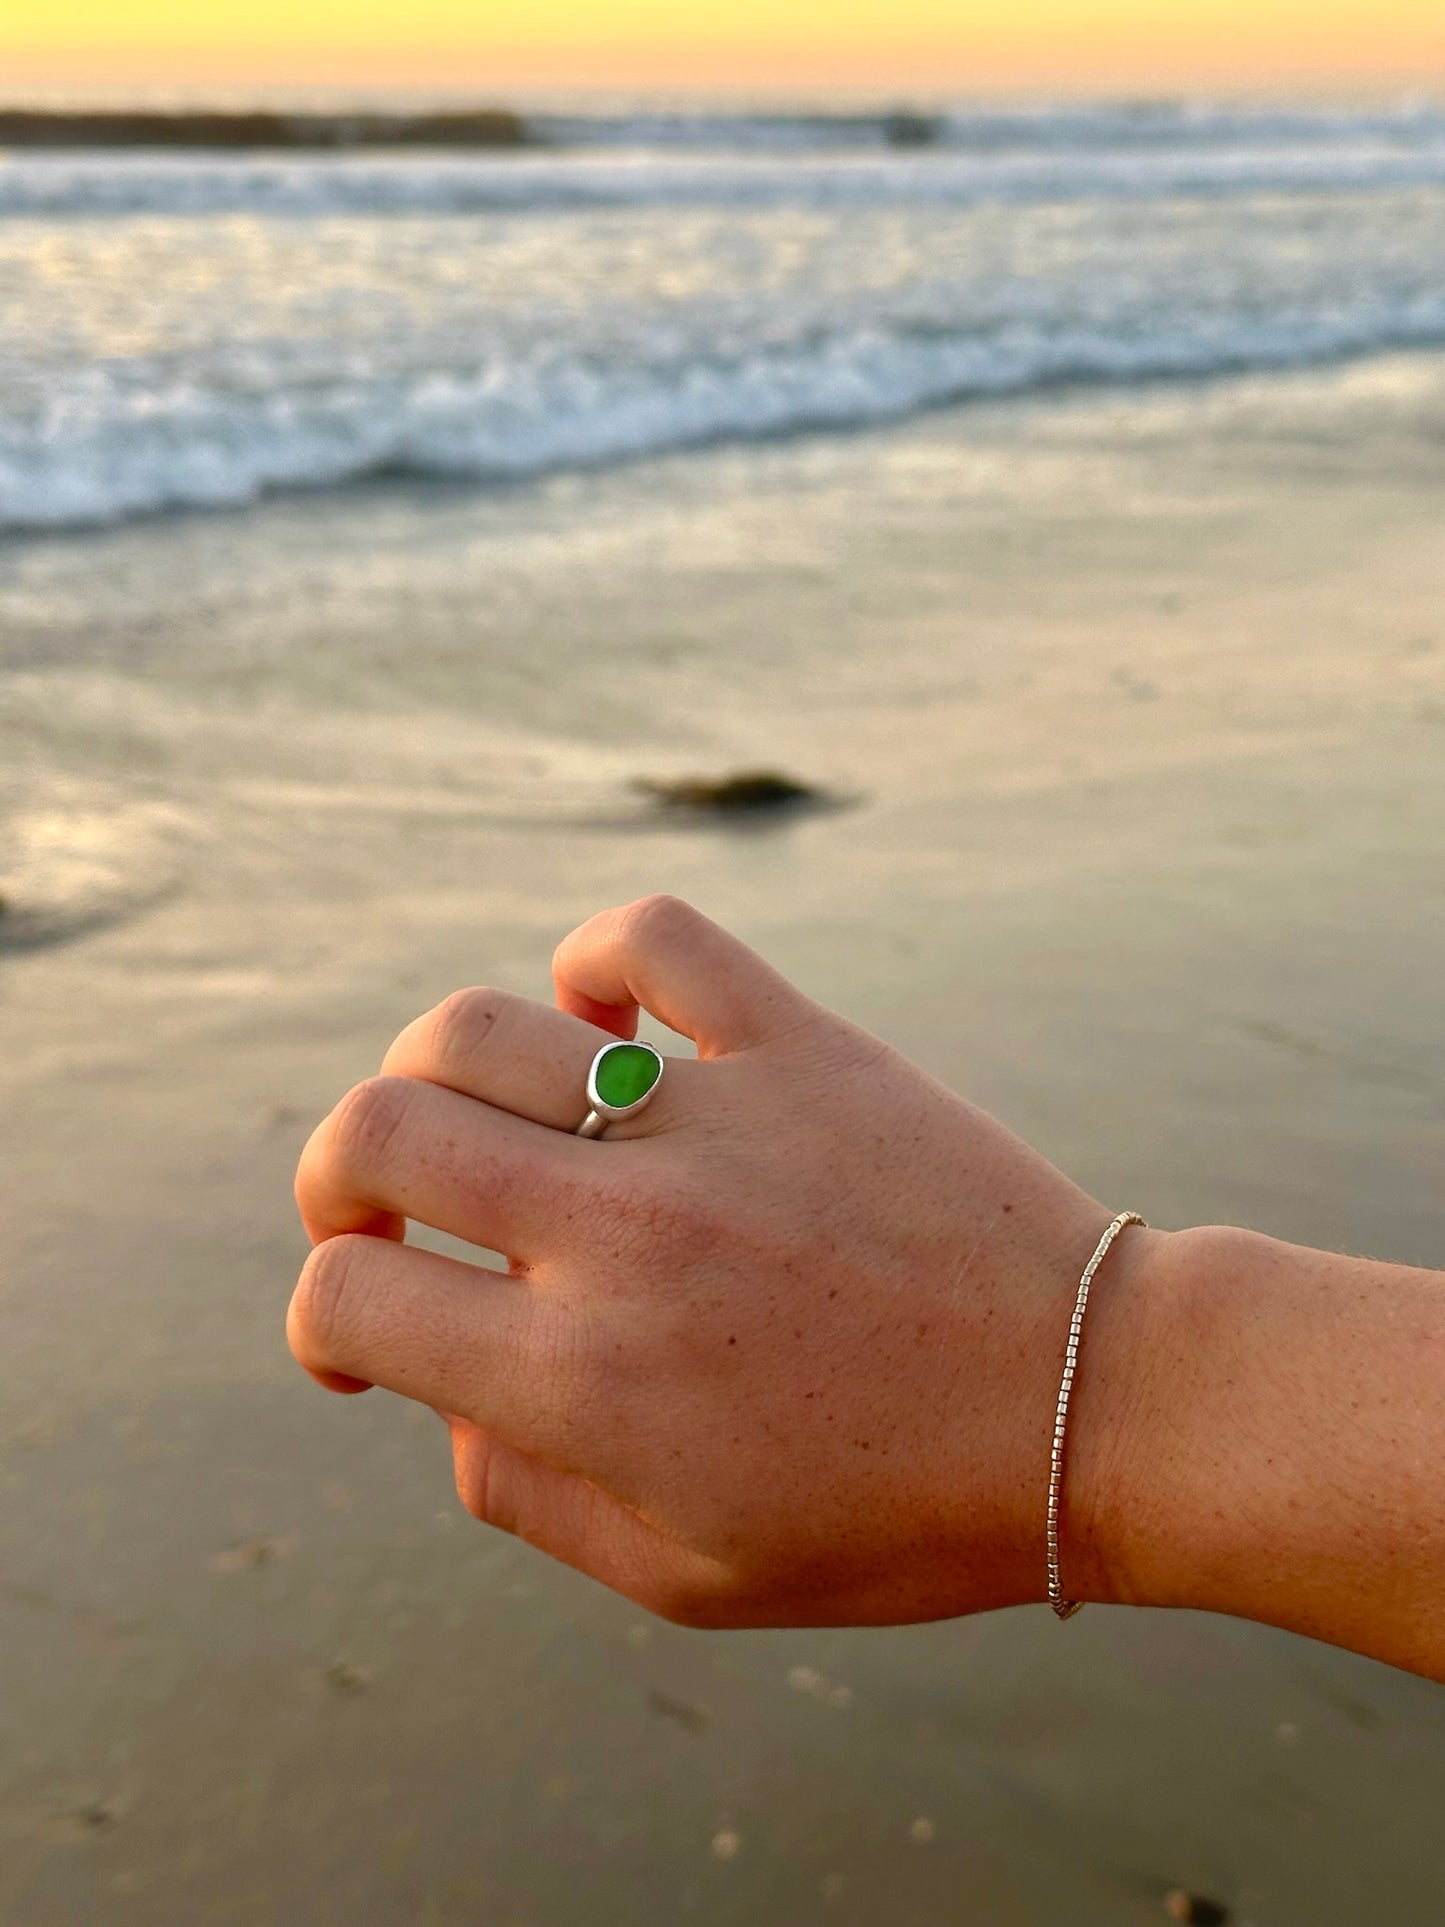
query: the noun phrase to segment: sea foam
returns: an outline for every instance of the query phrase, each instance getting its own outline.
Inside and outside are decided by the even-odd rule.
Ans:
[[[895,116],[659,115],[534,119],[515,153],[13,152],[0,168],[0,280],[7,293],[0,347],[0,528],[69,527],[150,511],[241,504],[271,490],[332,486],[383,473],[506,481],[735,439],[867,426],[945,403],[1075,381],[1116,382],[1266,367],[1445,341],[1445,116],[1424,107],[1372,114],[1097,106],[1027,114],[937,113],[904,129]]]

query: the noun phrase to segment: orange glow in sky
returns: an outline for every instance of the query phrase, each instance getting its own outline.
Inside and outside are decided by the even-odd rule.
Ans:
[[[0,0],[0,83],[173,85],[262,82],[310,85],[437,84],[485,92],[508,86],[818,86],[948,88],[972,85],[1054,88],[1203,83],[1226,86],[1298,82],[1438,85],[1445,77],[1445,0],[822,0],[202,0]]]

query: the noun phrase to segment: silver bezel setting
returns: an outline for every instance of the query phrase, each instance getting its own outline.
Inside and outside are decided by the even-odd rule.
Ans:
[[[589,1070],[587,1085],[587,1099],[593,1113],[609,1122],[622,1120],[635,1114],[647,1105],[657,1093],[665,1067],[665,1059],[651,1044],[623,1039],[616,1039],[601,1047],[596,1054]],[[657,1074],[648,1090],[631,1104],[622,1107],[611,1105],[602,1100],[597,1090],[597,1075],[603,1060],[613,1051],[620,1048],[640,1049],[650,1053],[657,1065]]]

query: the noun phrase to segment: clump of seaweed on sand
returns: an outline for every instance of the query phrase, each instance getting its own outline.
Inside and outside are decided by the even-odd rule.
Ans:
[[[811,809],[839,808],[853,800],[770,769],[739,771],[718,777],[691,776],[676,778],[634,778],[633,787],[663,809],[724,816],[754,816]]]

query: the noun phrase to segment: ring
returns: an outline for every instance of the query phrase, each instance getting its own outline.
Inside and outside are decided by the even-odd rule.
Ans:
[[[592,1061],[587,1084],[588,1114],[574,1134],[592,1139],[601,1135],[608,1123],[636,1114],[651,1100],[660,1081],[665,1061],[651,1045],[617,1041],[602,1046]]]

